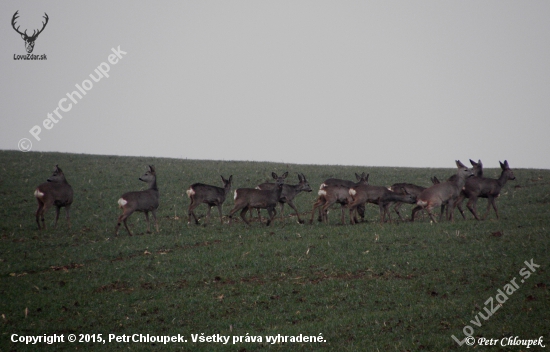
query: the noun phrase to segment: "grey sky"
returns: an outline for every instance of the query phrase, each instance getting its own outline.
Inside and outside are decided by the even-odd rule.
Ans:
[[[0,2],[1,84],[0,149],[16,149],[21,138],[32,140],[32,150],[98,154],[151,156],[201,159],[274,161],[294,163],[381,166],[454,167],[454,159],[481,159],[486,167],[498,167],[498,160],[508,159],[511,167],[550,168],[548,133],[550,129],[550,1],[223,1],[112,1]],[[110,65],[109,77],[100,80],[48,131],[42,121],[57,108],[60,100],[76,89],[118,46],[127,53],[114,65]],[[24,42],[11,26],[11,17],[19,9],[21,29],[39,29],[46,11],[50,22],[37,39],[33,54],[47,54],[47,61],[14,61],[14,55],[25,54]],[[37,124],[42,127],[38,142],[28,131]]]

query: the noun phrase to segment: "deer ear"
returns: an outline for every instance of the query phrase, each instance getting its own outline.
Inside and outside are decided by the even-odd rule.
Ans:
[[[506,169],[509,169],[509,165],[507,161],[508,160],[505,160],[504,165]]]
[[[155,169],[153,165],[149,165],[150,171],[154,173],[155,171]]]
[[[499,163],[502,170],[503,168],[503,171],[505,167],[503,163],[499,161]]]
[[[232,181],[232,176],[231,174],[228,180],[231,184]]]
[[[456,162],[457,167],[461,168],[466,167],[463,163],[460,163],[462,162],[458,160],[454,161]]]
[[[284,173],[284,174],[280,177],[284,179],[285,178],[288,176],[288,171]]]
[[[476,162],[471,159],[469,159],[470,162],[472,166],[476,166],[478,164]]]
[[[368,181],[370,174],[367,174],[365,178],[366,181],[368,182]],[[363,172],[363,174],[364,174],[364,173]]]
[[[277,179],[278,179],[278,177],[276,173],[274,172],[272,172],[272,178]]]
[[[302,183],[302,177],[299,172],[298,174],[297,172],[297,175],[300,183],[301,181]]]
[[[303,173],[301,174],[304,181],[305,182],[306,182],[306,178],[304,174]]]
[[[55,167],[55,171],[59,172],[63,172],[62,171],[58,166],[58,164],[56,164]]]

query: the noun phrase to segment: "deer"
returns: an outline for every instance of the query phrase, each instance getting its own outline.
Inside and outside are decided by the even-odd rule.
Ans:
[[[361,184],[368,185],[369,174],[366,175],[364,171],[361,175],[355,173],[355,175],[357,182],[347,180],[332,178],[326,179],[320,186],[320,190],[328,186],[340,186],[350,188]],[[365,210],[364,205],[357,208],[357,210],[363,222],[365,216],[364,214]],[[321,214],[321,210],[324,208],[319,208],[319,214],[318,221],[322,221],[324,215]]]
[[[149,212],[151,212],[155,222],[156,231],[158,234],[159,230],[156,214],[156,212],[159,206],[159,192],[156,180],[156,171],[153,165],[149,165],[147,171],[139,179],[139,180],[148,184],[148,190],[136,191],[124,193],[118,200],[118,205],[124,212],[118,217],[118,221],[115,230],[115,234],[118,235],[120,225],[122,221],[129,235],[133,236],[127,224],[127,220],[130,215],[135,212],[144,212],[147,224],[147,233],[151,233],[150,229]]]
[[[396,193],[404,195],[407,194],[417,197],[422,191],[426,189],[426,187],[416,185],[409,183],[396,183],[390,186],[390,190]],[[402,206],[403,202],[397,201],[394,207],[394,210],[401,220],[403,221],[405,220],[399,211],[400,207]],[[409,204],[417,204],[415,202]]]
[[[281,218],[284,222],[284,214],[283,212],[285,203],[289,205],[295,212],[298,219],[298,223],[302,224],[305,222],[300,219],[299,213],[296,207],[293,202],[293,199],[301,192],[311,192],[312,190],[304,174],[298,173],[298,177],[299,183],[295,185],[284,184],[279,202],[280,206]],[[259,184],[255,189],[264,190],[271,190],[278,186],[276,183],[266,183]],[[258,208],[258,216],[261,222],[260,210]]]
[[[19,31],[20,26],[16,27],[16,21],[18,17],[18,10],[17,12],[13,15],[11,23],[14,30],[21,35],[22,38],[25,42],[25,46],[27,53],[31,54],[34,48],[35,42],[38,36],[45,28],[48,22],[49,18],[46,12],[44,16],[45,22],[42,22],[42,29],[38,30],[33,30],[33,34],[31,36],[27,35],[27,30],[24,32]]]
[[[275,209],[279,201],[283,189],[284,181],[288,175],[288,171],[279,177],[276,173],[272,172],[272,176],[276,181],[276,186],[271,190],[261,190],[253,188],[240,188],[235,190],[234,197],[235,202],[234,207],[229,214],[229,225],[231,225],[233,214],[239,210],[241,210],[240,216],[247,225],[251,224],[245,219],[246,211],[254,209],[267,209],[270,218],[267,221],[267,226],[269,226],[273,220],[276,214],[276,210]]]
[[[380,213],[380,219],[381,223],[385,223],[385,215],[387,214],[390,221],[391,219],[388,209],[392,203],[397,202],[412,204],[416,203],[416,195],[408,194],[404,188],[400,189],[404,194],[397,193],[386,187],[369,185],[359,185],[349,189],[349,193],[353,200],[348,205],[350,213],[350,222],[352,225],[355,223],[352,215],[360,205],[364,206],[366,202],[379,205]]]
[[[223,188],[215,186],[199,183],[192,184],[186,192],[187,195],[191,200],[188,211],[188,225],[191,221],[191,216],[193,216],[195,220],[195,224],[199,226],[199,222],[194,210],[198,206],[203,203],[208,204],[208,209],[205,222],[207,226],[210,215],[211,209],[213,206],[217,206],[221,224],[223,224],[222,206],[225,201],[227,195],[230,191],[232,182],[232,175],[227,179],[220,175],[223,183]]]
[[[63,171],[56,164],[53,174],[46,180],[48,181],[37,186],[34,192],[34,196],[37,200],[38,204],[38,208],[36,212],[36,221],[39,230],[46,229],[44,214],[51,206],[55,205],[56,209],[56,215],[54,224],[54,228],[56,228],[60,212],[60,208],[64,206],[69,229],[71,228],[70,217],[70,210],[73,200],[73,189],[67,181]],[[40,219],[42,222],[42,228],[40,224]]]
[[[448,205],[447,209],[448,219],[453,222],[453,213],[455,204],[458,197],[466,182],[466,179],[474,175],[472,171],[461,163],[459,160],[456,160],[457,171],[456,176],[452,181],[447,180],[447,181],[435,184],[421,192],[417,199],[417,206],[412,210],[411,221],[414,221],[414,217],[417,212],[423,209],[427,211],[431,219],[434,223],[438,223],[433,216],[432,209],[436,207],[447,204]],[[440,219],[441,220],[443,214],[441,214]]]
[[[352,199],[349,193],[349,189],[347,186],[335,185],[326,185],[317,192],[319,196],[317,200],[314,204],[311,214],[310,224],[312,224],[316,209],[320,208],[319,212],[321,217],[321,221],[328,223],[328,208],[334,204],[338,202],[341,206],[341,217],[342,225],[346,224],[345,223],[344,213],[344,209],[352,200]]]
[[[467,207],[474,216],[475,219],[479,221],[480,219],[477,213],[476,207],[478,198],[488,198],[487,212],[482,219],[485,220],[489,214],[491,206],[491,204],[495,212],[497,219],[500,219],[495,201],[500,194],[500,192],[508,180],[515,180],[515,177],[509,165],[506,159],[503,163],[499,161],[500,166],[502,171],[500,177],[497,179],[486,178],[479,176],[468,178],[464,187],[457,201],[460,212],[465,217],[460,205],[465,198],[469,198],[467,205]]]
[[[483,165],[480,159],[477,163],[470,159],[470,162],[472,166],[472,172],[474,173],[474,177],[483,177]],[[462,208],[462,200],[458,201],[461,197],[462,199],[465,197],[464,188],[460,193],[459,197],[456,204],[463,219],[466,219],[464,212]],[[441,182],[435,176],[432,179],[433,184]],[[445,207],[444,203],[441,207],[441,211],[440,220],[441,220]],[[456,178],[456,174],[449,177],[447,181],[452,181]],[[465,188],[468,183],[473,178],[467,178]]]

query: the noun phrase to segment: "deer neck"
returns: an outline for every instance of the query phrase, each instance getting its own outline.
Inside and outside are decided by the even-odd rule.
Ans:
[[[501,188],[502,187],[503,187],[508,180],[508,176],[506,174],[506,170],[502,170],[501,174],[497,182]]]
[[[156,178],[155,178],[150,182],[149,183],[149,189],[152,190],[159,192],[158,191],[158,186],[157,188]]]

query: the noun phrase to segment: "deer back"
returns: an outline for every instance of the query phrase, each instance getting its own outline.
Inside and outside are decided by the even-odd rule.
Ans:
[[[225,179],[222,175],[221,177],[224,187],[219,187],[211,185],[200,183],[196,183],[190,186],[186,192],[189,198],[191,198],[194,202],[205,203],[213,205],[223,204],[225,200],[228,193],[230,192],[232,180],[232,174],[229,179]]]
[[[240,188],[235,191],[234,195],[235,205],[246,206],[250,208],[264,208],[275,207],[279,201],[283,189],[284,181],[288,174],[286,171],[280,178],[273,171],[272,176],[276,181],[276,187],[270,190],[265,190],[253,188]]]

